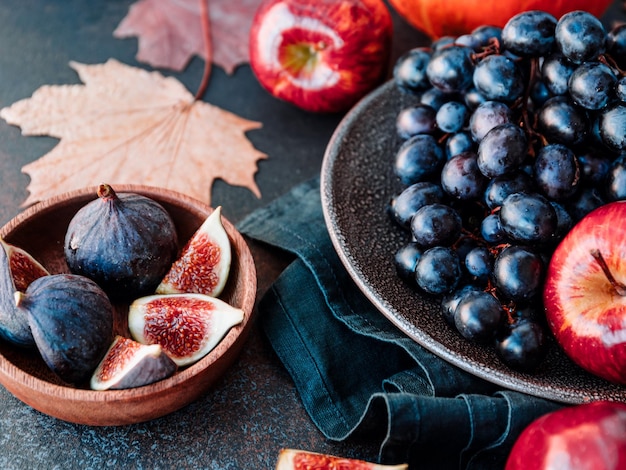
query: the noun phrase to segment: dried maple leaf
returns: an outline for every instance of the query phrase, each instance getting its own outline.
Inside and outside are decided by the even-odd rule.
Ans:
[[[209,0],[210,36],[210,45],[205,44],[201,24],[201,8],[200,0],[140,0],[131,6],[128,14],[113,32],[114,36],[120,38],[135,36],[139,37],[137,59],[153,66],[181,70],[186,66],[192,56],[197,55],[222,67],[230,74],[239,65],[248,62],[248,39],[253,17],[261,0]],[[212,57],[207,56],[211,49]]]
[[[60,139],[59,144],[43,157],[23,167],[23,171],[30,175],[29,194],[24,206],[66,191],[106,182],[112,185],[126,183],[143,184],[172,189],[209,203],[212,183],[218,177],[230,184],[247,187],[259,198],[260,193],[254,179],[258,160],[267,157],[252,146],[245,136],[246,131],[262,127],[260,123],[248,120],[197,99],[176,79],[126,65],[112,59],[103,64],[90,65],[71,63],[84,85],[41,86],[32,96],[0,110],[0,116],[10,124],[21,126],[23,135],[49,135]]]

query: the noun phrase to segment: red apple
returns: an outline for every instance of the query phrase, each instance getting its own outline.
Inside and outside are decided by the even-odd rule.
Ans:
[[[549,263],[544,290],[544,305],[548,322],[557,341],[569,357],[583,368],[595,375],[616,383],[626,384],[626,201],[618,201],[601,206],[585,216],[565,237],[557,247]]]
[[[261,3],[254,17],[250,33],[249,52],[251,68],[260,84],[274,96],[311,112],[339,112],[347,110],[384,79],[389,63],[392,34],[392,22],[389,10],[382,0],[266,0]]]
[[[570,470],[616,470],[626,468],[626,405],[621,403],[599,401],[560,409],[542,416],[525,428],[516,441],[507,460],[505,470],[545,470],[549,469]]]

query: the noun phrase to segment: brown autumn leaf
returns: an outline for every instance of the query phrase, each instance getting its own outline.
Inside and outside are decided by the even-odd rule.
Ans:
[[[27,98],[0,110],[0,116],[10,124],[20,126],[24,135],[47,135],[61,139],[59,144],[41,158],[24,166],[23,171],[32,177],[28,189],[31,193],[23,205],[28,205],[67,191],[107,182],[113,185],[126,183],[150,185],[171,189],[210,203],[212,182],[219,177],[229,184],[246,187],[260,198],[260,193],[254,179],[258,161],[267,156],[255,149],[245,136],[246,131],[262,127],[260,123],[247,120],[210,104],[198,100],[176,79],[126,65],[112,59],[103,64],[89,65],[72,62],[71,67],[75,69],[84,85],[44,85]]]
[[[205,45],[201,24],[201,0],[139,0],[130,7],[129,12],[112,34],[119,38],[138,36],[138,48],[137,59],[153,66],[167,68],[179,71],[184,69],[194,55],[211,60],[231,74],[238,65],[248,62],[248,39],[253,17],[261,0],[209,0],[210,45]],[[212,57],[208,57],[207,51],[212,51]]]

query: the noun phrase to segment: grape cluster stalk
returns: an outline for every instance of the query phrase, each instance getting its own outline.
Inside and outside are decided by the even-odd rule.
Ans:
[[[493,346],[503,363],[518,371],[533,372],[543,363],[549,339],[542,301],[543,280],[553,250],[576,222],[601,205],[626,198],[626,24],[606,30],[598,18],[585,11],[573,11],[558,18],[537,9],[515,15],[502,28],[486,25],[462,36],[441,38],[427,47],[413,48],[397,60],[392,74],[400,92],[417,96],[416,103],[398,111],[395,126],[401,143],[393,159],[394,171],[402,184],[402,191],[392,196],[387,210],[392,221],[410,234],[410,240],[394,254],[394,262],[400,277],[422,292],[440,299],[443,318],[467,340]]]

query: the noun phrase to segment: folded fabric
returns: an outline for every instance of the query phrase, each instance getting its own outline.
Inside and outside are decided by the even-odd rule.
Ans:
[[[252,213],[238,224],[239,230],[247,236],[297,255],[259,302],[259,317],[267,337],[293,379],[304,406],[314,423],[327,438],[338,441],[349,439],[368,439],[380,444],[380,463],[409,463],[412,468],[454,468],[485,469],[502,468],[513,443],[523,428],[536,418],[561,406],[554,402],[501,388],[461,370],[426,350],[400,331],[367,300],[347,273],[333,247],[323,218],[318,177],[302,184],[267,206]]]

